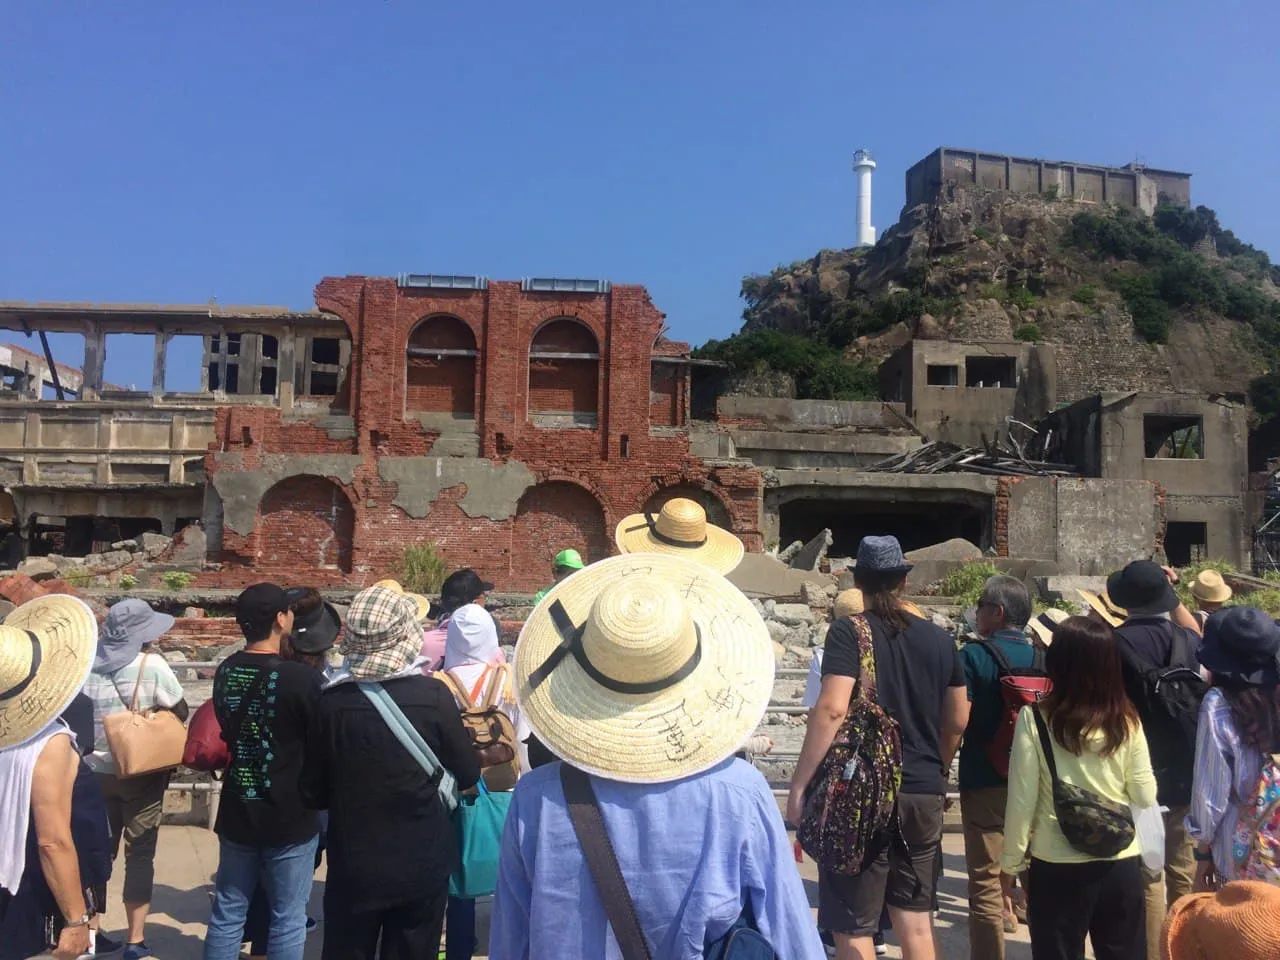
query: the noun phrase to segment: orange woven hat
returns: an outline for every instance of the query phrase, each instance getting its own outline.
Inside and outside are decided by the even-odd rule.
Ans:
[[[1274,960],[1280,956],[1280,887],[1257,881],[1235,881],[1225,884],[1219,892],[1195,894],[1181,898],[1170,908],[1162,940],[1162,960]]]

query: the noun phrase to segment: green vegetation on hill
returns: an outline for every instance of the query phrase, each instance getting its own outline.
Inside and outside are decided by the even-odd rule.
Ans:
[[[877,399],[878,395],[877,367],[873,364],[846,360],[841,351],[827,342],[769,329],[737,333],[726,340],[712,340],[693,351],[696,358],[724,361],[734,373],[771,370],[789,374],[795,379],[798,397],[806,399],[857,400]]]

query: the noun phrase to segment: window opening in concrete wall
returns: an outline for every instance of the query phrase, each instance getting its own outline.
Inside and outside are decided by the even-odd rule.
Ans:
[[[1169,521],[1166,527],[1165,550],[1168,561],[1172,566],[1182,567],[1208,559],[1207,538],[1207,524],[1203,522]]]
[[[309,393],[314,396],[333,396],[337,394],[338,386],[338,376],[337,372],[313,370],[311,376],[311,387]]]
[[[165,392],[176,392],[193,393],[200,392],[202,387],[201,369],[204,349],[204,338],[197,335],[172,336],[167,343],[163,387]]]
[[[528,406],[530,419],[536,426],[552,428],[576,427],[595,428],[598,424],[599,346],[594,333],[584,324],[572,318],[557,318],[546,323],[537,331],[530,345]]]
[[[681,425],[681,388],[686,368],[673,363],[651,362],[650,401],[650,427],[675,427]]]
[[[313,363],[336,365],[340,363],[340,340],[332,338],[314,338],[312,342],[311,359]]]
[[[1016,388],[1016,358],[1010,357],[969,356],[965,358],[966,378],[966,387]]]
[[[237,356],[240,354],[241,340],[241,334],[237,333],[229,333],[227,336],[227,351],[228,356]]]
[[[262,366],[259,372],[259,394],[269,396],[274,396],[277,388],[277,368],[273,366]]]
[[[152,334],[107,334],[104,340],[103,392],[126,391],[150,392],[152,386],[156,336]]]
[[[926,369],[927,385],[932,386],[959,386],[959,367],[955,365],[939,365],[929,364]],[[901,393],[901,374],[899,374],[899,394]],[[900,395],[894,399],[901,399]]]
[[[917,549],[954,538],[963,538],[985,549],[989,544],[991,507],[962,501],[932,502],[913,502],[885,498],[860,500],[818,499],[789,501],[779,507],[780,543],[783,547],[797,540],[806,542],[825,528],[831,529],[834,540],[828,555],[836,557],[856,555],[857,547],[863,536],[891,534],[897,537],[905,550]]]
[[[1146,458],[1202,459],[1204,455],[1203,422],[1202,417],[1190,416],[1144,415],[1143,423],[1144,454]]]
[[[238,365],[229,364],[226,368],[226,378],[223,388],[227,393],[232,394],[237,393],[239,389],[239,369]]]
[[[275,336],[267,335],[262,335],[261,340],[261,349],[263,358],[274,359],[278,359],[278,340]]]
[[[622,458],[630,458],[630,440],[629,435],[623,433],[620,437],[620,453]]]
[[[476,370],[478,354],[474,332],[461,318],[443,315],[426,318],[412,331],[407,348],[406,393],[406,412],[424,414],[445,419],[473,420],[475,414]]]

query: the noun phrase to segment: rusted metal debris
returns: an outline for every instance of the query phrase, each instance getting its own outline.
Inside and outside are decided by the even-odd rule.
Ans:
[[[1012,441],[998,439],[981,447],[964,447],[941,441],[930,442],[915,450],[880,461],[864,468],[868,472],[927,474],[967,472],[996,476],[1051,476],[1072,477],[1080,475],[1074,468],[1061,464],[1027,459]]]

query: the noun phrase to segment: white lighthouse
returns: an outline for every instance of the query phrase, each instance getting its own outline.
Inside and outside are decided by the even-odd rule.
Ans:
[[[869,151],[859,148],[853,155],[853,169],[857,178],[856,209],[856,247],[873,246],[876,241],[876,232],[871,223],[871,175],[876,165]]]

